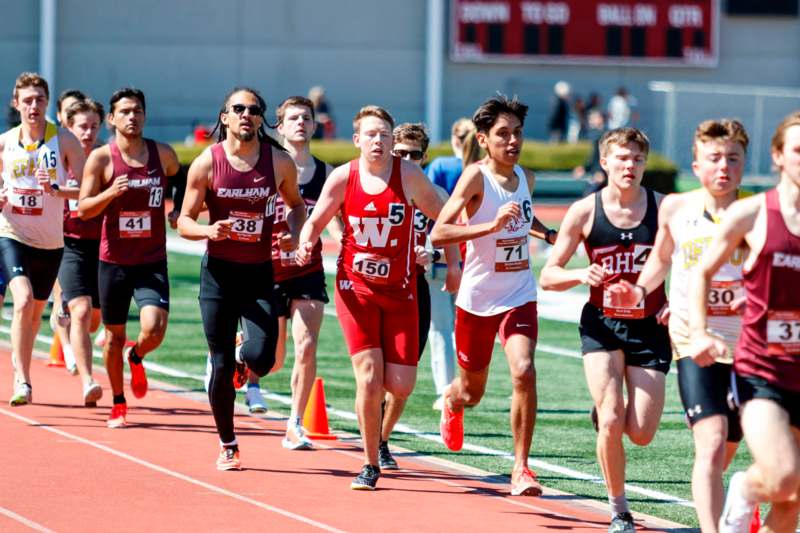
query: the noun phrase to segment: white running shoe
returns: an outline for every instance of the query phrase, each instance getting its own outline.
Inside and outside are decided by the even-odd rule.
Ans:
[[[9,401],[10,406],[20,406],[32,403],[32,388],[30,384],[26,383],[19,383],[15,386],[14,393]]]
[[[86,407],[96,407],[97,401],[101,399],[103,394],[102,387],[97,383],[92,380],[83,388],[84,403]]]
[[[444,400],[443,395],[439,395],[439,396],[434,402],[432,406],[432,409],[437,411],[441,411],[443,407],[443,404]]]
[[[62,350],[64,357],[65,366],[67,371],[72,375],[77,375],[78,371],[75,357],[74,352],[69,344],[62,341]]]
[[[266,402],[261,393],[259,386],[252,386],[248,385],[246,391],[245,400],[251,414],[264,414],[269,410]]]
[[[308,437],[305,436],[304,428],[300,425],[290,422],[287,427],[287,431],[282,443],[283,448],[291,450],[308,450],[313,448],[313,444]]]
[[[745,471],[735,472],[731,478],[728,486],[728,490],[723,511],[719,521],[718,529],[720,533],[749,533],[752,519],[755,512],[756,503],[748,501],[744,496],[742,490],[746,475]]]

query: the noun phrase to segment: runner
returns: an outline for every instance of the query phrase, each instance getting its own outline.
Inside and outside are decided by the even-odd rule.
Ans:
[[[741,328],[741,319],[737,312],[744,302],[742,295],[742,267],[746,254],[746,248],[740,248],[713,278],[707,308],[710,315],[708,325],[729,347],[729,353],[702,367],[689,356],[688,300],[687,296],[690,280],[729,206],[743,193],[738,190],[743,174],[748,137],[741,123],[735,120],[707,120],[698,126],[693,139],[693,170],[703,187],[691,192],[666,196],[659,210],[659,227],[653,249],[636,282],[638,286],[624,280],[608,288],[616,305],[634,307],[645,294],[653,292],[662,284],[671,265],[669,332],[677,365],[680,397],[695,440],[695,459],[692,477],[692,493],[701,528],[705,532],[716,533],[724,498],[722,474],[734,456],[742,435],[738,414],[728,406],[728,398],[733,349]]]
[[[78,373],[77,366],[74,353],[70,344],[69,326],[70,322],[69,311],[62,299],[61,285],[57,279],[52,288],[52,305],[49,323],[52,332],[59,338],[66,368],[72,374]],[[59,96],[56,103],[56,115],[59,125],[68,128],[66,118],[66,111],[68,107],[77,102],[86,100],[86,96],[82,91],[75,89],[69,89],[62,92]],[[73,176],[68,176],[69,187],[79,187],[78,181],[71,183]],[[71,200],[67,202],[72,206],[77,205],[77,200]]]
[[[62,297],[68,308],[68,327],[58,331],[59,335],[65,334],[67,342],[62,342],[66,360],[68,351],[74,354],[67,363],[67,368],[74,367],[82,379],[84,405],[93,407],[102,396],[102,387],[92,378],[92,348],[90,334],[97,330],[101,321],[97,279],[101,226],[101,218],[97,217],[83,222],[78,216],[78,198],[67,201],[64,211],[64,253],[58,273],[58,282],[55,286],[60,286],[58,299],[54,296],[54,309],[60,309]],[[101,104],[88,98],[74,103],[67,108],[63,116],[65,125],[78,139],[87,158],[95,147],[104,112]],[[67,182],[68,186],[78,191],[80,180],[70,173]]]
[[[597,419],[597,456],[607,487],[612,516],[609,532],[632,532],[635,528],[625,494],[625,452],[622,438],[625,433],[635,445],[645,446],[652,440],[658,427],[664,403],[665,378],[671,362],[671,353],[664,313],[666,301],[663,283],[647,293],[646,298],[634,307],[613,307],[606,286],[620,278],[634,283],[652,248],[658,225],[658,205],[662,196],[641,186],[650,143],[644,133],[632,128],[621,128],[605,133],[600,141],[601,165],[608,175],[608,186],[574,203],[563,218],[559,238],[541,274],[540,281],[543,289],[563,291],[580,284],[590,285],[590,297],[581,314],[580,329],[585,375],[594,403],[593,417]],[[592,264],[586,268],[564,268],[582,241]],[[623,385],[627,390],[627,405],[623,393]]]
[[[414,210],[414,226],[415,244],[417,297],[419,321],[419,343],[418,360],[420,360],[426,344],[431,323],[431,306],[432,296],[425,273],[433,267],[435,258],[447,258],[454,264],[448,265],[448,275],[453,279],[460,280],[461,273],[458,261],[459,257],[458,247],[453,244],[449,253],[445,254],[438,250],[430,250],[428,234],[433,222],[418,209]],[[421,166],[426,161],[429,139],[424,124],[404,123],[395,128],[393,134],[393,155]],[[391,453],[388,443],[392,430],[403,413],[407,398],[397,398],[393,393],[387,392],[384,399],[381,438],[378,453],[379,465],[382,470],[398,470],[399,466]],[[448,194],[440,187],[433,185],[443,202],[447,200]],[[450,293],[445,292],[446,297],[451,297]]]
[[[423,172],[415,164],[393,157],[391,153],[393,120],[387,111],[377,106],[365,106],[354,117],[354,143],[360,150],[360,157],[335,169],[326,182],[313,212],[301,231],[297,256],[298,265],[309,263],[314,245],[323,229],[340,210],[345,226],[337,272],[336,307],[350,354],[356,380],[356,408],[364,449],[365,462],[360,473],[351,483],[351,489],[373,491],[380,475],[378,452],[381,429],[381,404],[385,390],[400,398],[407,398],[414,388],[418,358],[418,322],[415,280],[413,273],[413,205],[430,217],[436,216],[442,204]]]
[[[322,243],[318,240],[313,249],[311,261],[302,268],[295,263],[294,251],[281,253],[280,237],[288,231],[286,216],[288,212],[280,197],[277,201],[272,240],[272,260],[275,282],[276,313],[278,317],[278,332],[275,371],[282,367],[286,356],[287,322],[291,318],[295,358],[291,376],[292,404],[285,437],[282,442],[284,448],[295,450],[312,448],[312,443],[304,434],[302,419],[316,374],[316,355],[319,332],[323,318],[324,305],[329,302],[322,260]],[[296,165],[299,190],[310,216],[332,167],[312,156],[310,152],[310,143],[316,127],[313,103],[305,97],[293,96],[284,100],[276,110],[277,130],[283,139],[283,145]],[[247,398],[251,411],[260,398],[258,379],[256,375],[248,384]],[[326,227],[337,242],[341,241],[342,230],[339,218],[335,216]]]
[[[147,394],[147,380],[142,358],[159,346],[165,335],[169,309],[169,289],[167,267],[165,213],[163,194],[168,178],[178,171],[179,164],[174,150],[169,146],[143,137],[146,107],[145,96],[139,89],[122,88],[111,96],[107,121],[115,130],[114,138],[108,144],[93,151],[88,159],[82,182],[78,209],[80,217],[85,220],[102,215],[98,276],[98,289],[105,334],[104,357],[113,396],[113,405],[107,424],[111,429],[127,425],[127,406],[123,385],[123,354],[130,364],[131,390],[137,399]],[[140,313],[140,331],[137,341],[126,346],[126,325],[131,298],[135,300]]]
[[[534,357],[538,328],[536,301],[536,284],[529,263],[529,234],[552,243],[556,232],[548,229],[535,218],[531,197],[536,176],[518,165],[523,142],[523,127],[528,107],[516,99],[497,96],[484,101],[473,116],[479,144],[488,154],[480,163],[465,168],[431,233],[434,246],[466,242],[463,277],[456,301],[455,334],[459,376],[445,389],[440,427],[442,438],[448,449],[461,450],[464,435],[463,416],[464,406],[477,406],[485,391],[495,338],[499,334],[510,367],[513,390],[510,411],[515,460],[511,476],[511,494],[539,496],[543,489],[527,464],[534,430],[537,402]],[[466,218],[466,224],[459,224],[459,217]]]
[[[798,524],[800,476],[800,333],[800,111],[787,116],[777,127],[771,143],[773,161],[781,176],[776,189],[737,202],[730,207],[717,233],[704,253],[702,261],[693,278],[689,295],[689,321],[692,340],[690,354],[699,365],[707,366],[728,353],[727,343],[706,330],[709,324],[707,304],[713,290],[715,276],[745,245],[751,250],[744,264],[744,286],[747,302],[734,360],[733,393],[741,414],[741,426],[754,463],[745,471],[735,473],[730,480],[727,497],[719,524],[720,532],[748,532],[757,502],[771,502],[771,510],[760,531],[794,532]]]
[[[241,470],[240,454],[234,428],[235,379],[244,384],[248,370],[260,376],[266,375],[274,365],[277,329],[270,242],[278,195],[287,207],[286,222],[289,231],[279,237],[281,249],[287,252],[295,249],[299,229],[305,219],[305,205],[297,187],[295,164],[279,145],[265,133],[263,120],[266,104],[258,92],[250,88],[236,87],[226,96],[218,118],[218,142],[205,150],[191,165],[178,228],[180,236],[192,240],[208,239],[207,252],[202,261],[199,299],[202,319],[212,361],[209,398],[221,445],[216,467],[221,470]],[[209,225],[198,225],[197,218],[206,202],[210,217]],[[236,332],[240,320],[243,328],[242,343],[237,355],[235,345]]]
[[[447,386],[454,379],[456,366],[454,341],[455,297],[443,289],[446,278],[446,264],[442,261],[435,261],[431,267],[430,274],[431,317],[430,330],[430,361],[435,390],[437,398],[432,406],[434,410],[441,411],[444,391]],[[452,193],[456,183],[461,175],[463,168],[479,160],[481,156],[481,150],[476,138],[476,129],[470,118],[460,118],[453,123],[451,130],[451,145],[454,155],[435,158],[425,170],[428,177],[434,184],[442,188],[448,195]]]
[[[41,315],[55,281],[63,250],[63,198],[77,196],[77,190],[66,188],[67,168],[75,175],[82,174],[85,160],[80,144],[73,134],[47,121],[45,115],[49,97],[48,83],[36,73],[23,72],[15,81],[12,104],[20,112],[21,124],[0,136],[0,173],[3,181],[0,193],[0,269],[0,293],[5,294],[5,283],[10,288],[14,304],[11,332],[12,356],[14,367],[13,394],[9,402],[12,406],[28,404],[32,401],[30,366],[34,341],[41,323]]]

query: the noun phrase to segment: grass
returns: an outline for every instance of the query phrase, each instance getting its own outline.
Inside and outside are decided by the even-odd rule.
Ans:
[[[593,475],[601,475],[595,456],[595,434],[591,427],[588,414],[591,402],[585,383],[580,359],[554,355],[539,350],[536,356],[539,400],[538,417],[531,458]],[[667,401],[661,425],[654,441],[646,449],[627,444],[628,466],[628,483],[691,500],[690,480],[693,457],[693,443],[678,399],[677,382],[673,371],[667,378]],[[147,356],[150,360],[194,374],[204,373],[207,347],[204,339],[197,302],[200,258],[172,253],[169,258],[172,309],[166,339],[161,348]],[[500,350],[496,348],[486,395],[480,405],[465,414],[465,442],[508,452],[513,449],[508,421],[510,385],[506,361]],[[352,411],[354,402],[354,379],[339,326],[334,317],[325,316],[318,353],[318,374],[324,378],[326,399],[336,409]],[[430,370],[430,357],[427,349],[421,361],[417,385],[400,422],[423,432],[438,434],[438,413],[430,408],[436,398]],[[505,458],[464,451],[454,454],[439,444],[407,434],[396,434],[391,441],[399,446],[501,474],[509,475],[511,463]],[[697,527],[694,509],[659,501],[630,492],[628,496],[634,510]],[[582,496],[606,501],[604,486],[538,469],[540,479],[546,486]],[[580,349],[576,325],[540,319],[540,345],[551,345],[576,352]],[[293,353],[289,347],[285,368],[261,381],[274,393],[290,396],[289,379]],[[330,417],[331,428],[358,433],[356,422]],[[162,380],[202,391],[202,384],[195,381],[157,376]],[[740,453],[730,471],[742,469],[750,461],[746,453]],[[288,406],[272,401],[270,409],[288,416]],[[129,337],[135,334],[136,320],[131,320]],[[541,260],[534,265],[538,275]],[[328,287],[332,293],[333,284],[329,278]]]

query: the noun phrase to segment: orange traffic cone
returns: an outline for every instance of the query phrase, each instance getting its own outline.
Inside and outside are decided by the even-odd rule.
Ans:
[[[49,353],[50,357],[47,366],[52,367],[64,367],[65,364],[62,346],[60,339],[60,336],[56,333],[54,333],[52,342]]]
[[[306,436],[312,439],[323,440],[335,440],[338,438],[329,432],[328,422],[324,390],[324,383],[321,377],[317,377],[314,382],[304,415],[303,421],[303,425],[306,431]]]
[[[760,505],[756,504],[755,511],[753,517],[750,524],[749,533],[758,533],[761,527],[760,512]]]

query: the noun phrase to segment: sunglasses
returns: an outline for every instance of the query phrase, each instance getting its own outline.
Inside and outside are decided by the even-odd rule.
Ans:
[[[420,150],[406,150],[398,149],[393,151],[393,155],[400,158],[409,158],[413,160],[421,160],[424,156],[424,152]]]
[[[248,110],[251,116],[259,116],[259,117],[263,115],[263,111],[261,107],[257,105],[234,104],[229,109],[239,116],[243,115],[245,110]]]

